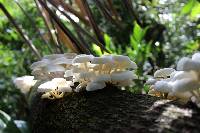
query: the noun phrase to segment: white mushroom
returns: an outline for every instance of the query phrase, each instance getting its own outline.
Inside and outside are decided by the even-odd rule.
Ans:
[[[200,52],[193,54],[192,59],[192,60],[200,62]]]
[[[67,81],[63,78],[55,78],[50,81],[48,81],[42,84],[38,87],[38,92],[47,92],[57,89],[59,93],[60,92],[72,92],[72,88],[70,86],[74,84],[70,81]]]
[[[98,76],[94,77],[95,78],[91,80],[94,82],[110,82],[111,80],[111,78],[109,74],[102,74],[100,75],[96,75]]]
[[[196,71],[200,71],[200,61],[196,61],[186,57],[183,57],[182,59],[178,61],[177,66],[177,70],[182,71],[188,71],[192,70]]]
[[[50,63],[57,65],[63,65],[61,64],[66,65],[72,65],[72,60],[74,59],[68,59],[64,57],[59,58],[55,59]]]
[[[82,88],[86,87],[87,83],[91,81],[95,76],[96,75],[92,72],[84,72],[80,73],[76,78],[78,79],[78,81],[80,84],[76,87],[75,92],[79,92]]]
[[[129,57],[128,56],[118,55],[113,55],[112,58],[115,62],[117,66],[116,65],[117,69],[124,69],[128,68],[137,69],[137,66],[135,62],[131,61]]]
[[[145,84],[148,85],[152,85],[156,83],[158,81],[156,79],[152,78],[150,79],[148,79]]]
[[[99,69],[98,73],[102,73],[102,70],[103,68],[108,66],[108,64],[111,68],[111,64],[109,63],[113,63],[112,62],[111,58],[101,57],[94,57],[91,62],[91,64],[98,64],[99,66],[99,67],[98,71]]]
[[[23,77],[18,77],[14,79],[14,83],[18,89],[20,89],[21,92],[25,94],[29,92],[32,86],[34,86],[37,81],[38,80],[34,80],[34,76],[21,76]]]
[[[158,70],[154,73],[154,77],[157,78],[164,78],[164,79],[168,78],[171,74],[172,73],[176,70],[172,68],[165,68],[163,69]]]
[[[68,59],[72,59],[76,57],[78,55],[75,53],[66,53],[65,52],[64,57]]]
[[[48,73],[53,72],[65,72],[65,68],[63,66],[57,65],[49,65],[45,67],[44,70],[48,72]]]
[[[87,84],[86,90],[88,91],[92,91],[102,89],[107,86],[106,85],[104,82],[91,82]]]
[[[200,83],[197,81],[193,79],[187,78],[183,79],[177,80],[171,83],[173,86],[173,90],[171,91],[176,92],[181,92],[192,91],[200,88]]]
[[[91,61],[92,61],[92,60],[94,56],[92,55],[87,55],[83,54],[81,55],[77,55],[72,61],[73,65],[78,65],[80,67],[86,69],[84,70],[88,70],[87,63]]]
[[[124,71],[120,72],[116,72],[111,74],[111,81],[122,81],[131,79],[134,80],[132,79],[137,79],[137,75],[134,74],[133,71]]]
[[[63,54],[52,54],[50,55],[45,55],[42,59],[42,60],[45,59],[52,60],[63,57],[65,55]]]
[[[67,78],[73,76],[74,75],[72,70],[66,70],[64,76],[65,77]]]
[[[51,62],[47,59],[42,59],[44,60],[38,61],[33,63],[30,67],[32,70],[39,68],[44,67],[50,63]]]
[[[125,81],[121,81],[117,83],[117,86],[122,86],[120,87],[125,86],[123,87],[128,86],[134,86],[135,84],[136,83],[131,80],[123,80]]]
[[[169,93],[173,88],[173,86],[167,81],[158,81],[154,84],[156,85],[153,85],[154,90],[165,93]]]

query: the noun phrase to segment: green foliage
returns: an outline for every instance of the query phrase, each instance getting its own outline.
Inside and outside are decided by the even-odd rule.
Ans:
[[[187,4],[182,8],[181,13],[181,14],[185,14],[190,13],[196,2],[196,0],[189,0]]]
[[[27,125],[25,121],[15,121],[7,114],[1,110],[0,111],[0,132],[3,133],[29,133],[29,131]]]
[[[148,28],[146,27],[147,28],[142,28],[135,22],[134,21],[134,26],[132,35],[130,37],[130,43],[131,47],[126,47],[126,49],[128,56],[134,60],[135,60],[135,61],[139,66],[139,70],[138,70],[140,75],[142,75],[143,70],[143,66],[145,62],[150,55],[151,49],[151,43],[145,43],[144,38],[145,35]]]
[[[96,55],[100,56],[103,55],[100,47],[95,44],[92,44],[92,48]]]
[[[106,49],[111,53],[116,53],[116,48],[112,41],[110,36],[108,34],[104,34],[104,38],[105,44]]]
[[[182,9],[181,11],[181,15],[189,14],[190,18],[193,20],[197,20],[198,18],[199,13],[200,15],[200,3],[196,0],[189,0],[186,4]]]

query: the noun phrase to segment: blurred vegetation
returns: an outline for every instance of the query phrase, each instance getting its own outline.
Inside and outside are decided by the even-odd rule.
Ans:
[[[28,109],[28,105],[25,101],[25,96],[18,91],[14,86],[12,82],[13,78],[24,75],[30,75],[30,71],[29,67],[31,63],[39,59],[42,55],[55,53],[72,52],[100,55],[105,53],[120,54],[127,55],[139,65],[138,74],[141,75],[136,87],[130,91],[135,92],[140,91],[147,76],[160,67],[175,67],[174,62],[182,56],[190,54],[200,49],[200,2],[197,0],[139,0],[135,1],[131,0],[73,0],[50,0],[0,0],[1,7],[0,16],[0,104],[0,133],[2,128],[6,130],[5,125],[11,125],[12,128],[17,128],[12,120],[27,120]],[[5,8],[14,20],[16,25],[13,25],[12,19],[8,19],[3,8]],[[23,36],[19,34],[19,28],[28,42],[24,40]],[[148,91],[147,87],[143,87],[145,91]],[[18,129],[16,132],[24,132]],[[39,56],[36,55],[37,51]]]

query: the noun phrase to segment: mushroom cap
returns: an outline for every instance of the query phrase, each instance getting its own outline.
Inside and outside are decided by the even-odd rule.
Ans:
[[[30,67],[32,70],[46,66],[50,63],[50,60],[46,59],[42,59],[44,60],[38,61],[33,63]]]
[[[102,75],[98,75],[95,77],[94,78],[92,81],[95,82],[107,82],[111,81],[111,78],[109,74],[100,74]]]
[[[120,55],[112,55],[112,59],[115,61],[120,62],[131,62],[130,58],[128,56]]]
[[[70,77],[74,75],[72,70],[66,70],[64,76],[65,77]]]
[[[134,84],[136,83],[131,80],[123,80],[125,81],[121,81],[117,83],[117,86],[131,86],[136,85]]]
[[[171,78],[172,81],[178,80],[186,78],[195,79],[193,80],[198,80],[198,74],[194,71],[177,71]]]
[[[184,78],[184,79],[177,80],[171,83],[169,83],[173,86],[173,90],[171,91],[176,92],[182,92],[191,91],[197,89],[199,89],[200,87],[200,83],[196,80],[188,78]]]
[[[86,89],[88,91],[93,91],[97,90],[102,89],[107,86],[106,85],[104,82],[91,82],[87,84]]]
[[[68,59],[72,59],[76,57],[78,55],[75,53],[64,53],[64,57]]]
[[[94,56],[93,55],[89,55],[81,54],[82,55],[78,55],[73,59],[72,63],[83,63],[92,61],[92,60]]]
[[[156,83],[158,81],[156,79],[152,78],[150,79],[148,79],[145,84],[148,85],[152,85]]]
[[[192,59],[192,60],[200,62],[200,52],[193,54]]]
[[[68,59],[64,57],[59,57],[61,58],[54,59],[52,62],[52,64],[61,65],[59,64],[64,64],[71,65],[72,63],[72,59]]]
[[[79,79],[90,80],[94,78],[96,76],[94,72],[82,72],[78,75]]]
[[[132,61],[131,61],[129,65],[128,64],[128,68],[135,69],[139,68],[138,67],[136,63]]]
[[[28,93],[31,87],[34,86],[37,81],[38,80],[34,80],[34,76],[21,76],[23,77],[18,77],[13,80],[15,81],[13,81],[16,87],[21,90],[21,92],[25,94]]]
[[[136,75],[131,71],[124,71],[120,72],[116,72],[111,74],[111,81],[122,81],[130,79],[137,79],[137,75]]]
[[[104,56],[106,57],[93,57],[92,62],[91,60],[91,64],[103,64],[112,63],[112,59],[108,57]]]
[[[165,93],[171,92],[171,91],[173,87],[171,84],[170,85],[168,81],[166,81],[160,80],[162,81],[158,81],[154,84],[156,85],[153,85],[154,90]]]
[[[73,85],[72,81],[66,81],[66,79],[62,78],[55,78],[51,80],[53,81],[52,82],[56,83],[58,86],[58,88],[63,87],[69,86]]]
[[[52,72],[60,72],[58,71],[63,72],[65,71],[65,68],[63,66],[59,65],[49,65],[45,67],[44,70],[49,73]]]
[[[177,70],[182,71],[188,71],[192,70],[196,71],[200,71],[200,61],[196,61],[186,57],[184,57],[178,61],[177,66]]]
[[[158,70],[154,73],[154,77],[157,78],[167,78],[169,76],[171,76],[169,75],[175,71],[175,69],[171,68],[165,68],[163,69]]]
[[[63,78],[55,78],[50,81],[48,81],[42,84],[38,87],[38,92],[47,92],[51,91],[55,89],[58,89],[59,92],[72,92],[72,88],[69,86],[73,85],[73,82],[71,81],[67,81]]]
[[[45,55],[42,59],[42,60],[45,59],[52,60],[63,57],[65,55],[63,54],[52,54],[50,55]]]
[[[51,81],[46,81],[48,82],[43,83],[38,87],[37,91],[40,92],[47,92],[52,91],[52,90],[57,88],[57,84],[55,84],[55,83]]]

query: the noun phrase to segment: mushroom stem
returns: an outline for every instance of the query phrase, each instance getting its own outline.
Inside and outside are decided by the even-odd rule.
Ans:
[[[99,64],[100,68],[98,72],[98,74],[101,74],[103,68],[103,64]]]
[[[87,63],[88,62],[84,62],[84,66],[86,71],[88,70]]]
[[[193,95],[197,98],[199,96],[194,92],[196,91],[190,91],[192,94]]]
[[[168,93],[163,93],[163,96],[166,100],[168,96]]]

